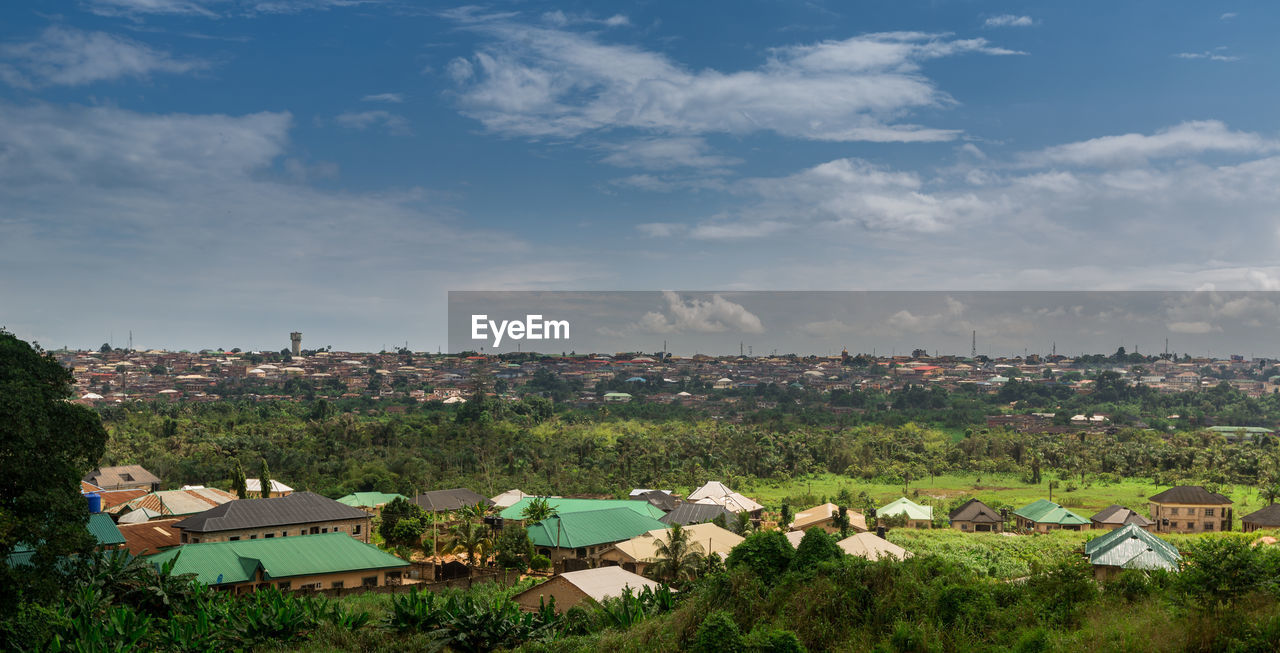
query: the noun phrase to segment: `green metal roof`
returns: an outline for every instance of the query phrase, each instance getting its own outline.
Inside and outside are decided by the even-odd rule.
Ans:
[[[933,507],[917,504],[906,498],[902,497],[878,509],[876,513],[877,517],[890,517],[905,514],[909,520],[932,520],[933,514]]]
[[[1133,524],[1128,524],[1086,543],[1085,550],[1092,564],[1097,565],[1137,569],[1161,569],[1176,570],[1181,559],[1179,552],[1173,545]]]
[[[626,508],[635,512],[640,515],[656,519],[660,518],[666,513],[646,501],[630,500],[572,499],[554,498],[547,498],[546,500],[550,506],[556,509],[557,514],[564,514],[588,511],[595,511],[613,508]],[[505,519],[522,520],[525,508],[537,497],[526,497],[498,513]]]
[[[177,557],[173,574],[195,573],[199,582],[212,585],[248,582],[255,579],[256,571],[261,568],[265,580],[329,573],[402,567],[410,564],[401,559],[343,533],[191,544],[186,544],[145,558],[158,566]]]
[[[402,498],[410,502],[409,498],[397,493],[365,492],[355,492],[335,500],[347,506],[374,508],[389,503],[397,498]]]
[[[1065,525],[1087,525],[1091,523],[1086,519],[1057,504],[1042,498],[1015,511],[1014,514],[1036,523],[1041,523]]]
[[[124,544],[126,540],[108,514],[102,513],[94,513],[89,516],[87,529],[97,540],[99,546],[108,546]]]
[[[559,514],[527,527],[534,546],[549,547],[574,548],[623,541],[655,529],[665,529],[669,526],[655,519],[624,508],[618,508]]]

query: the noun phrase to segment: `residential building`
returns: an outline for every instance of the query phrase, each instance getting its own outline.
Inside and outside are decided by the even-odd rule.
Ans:
[[[722,517],[725,524],[732,524],[736,515],[720,505],[714,504],[682,503],[674,508],[671,512],[659,517],[659,521],[671,525],[675,524],[686,525],[710,522]]]
[[[1232,501],[1223,495],[1209,491],[1200,486],[1176,486],[1149,498],[1151,519],[1155,524],[1156,532],[1191,533],[1229,531],[1232,523]]]
[[[248,499],[232,501],[184,519],[172,526],[180,531],[180,539],[183,544],[261,539],[333,533],[344,533],[363,542],[368,542],[371,517],[367,512],[309,492],[296,492],[285,497],[261,499]]]
[[[837,533],[840,529],[836,523],[840,507],[832,503],[826,503],[797,513],[789,527],[792,531],[804,531],[818,526],[829,533]],[[846,510],[850,528],[859,532],[868,531],[865,515],[859,512],[851,510]]]
[[[481,504],[492,506],[493,502],[488,498],[467,488],[454,488],[450,489],[427,491],[414,498],[413,502],[429,512],[439,513],[456,511],[466,507],[471,507]]]
[[[913,555],[901,546],[894,544],[868,531],[850,536],[836,543],[844,553],[861,557],[871,560],[887,559],[903,560]]]
[[[1033,530],[1039,532],[1048,532],[1052,530],[1081,530],[1090,525],[1089,521],[1060,505],[1042,498],[1013,512],[1018,529]]]
[[[139,465],[122,465],[124,466],[101,467],[95,469],[84,477],[84,481],[105,490],[139,489],[150,492],[158,491],[162,483],[160,479]]]
[[[293,488],[277,480],[271,479],[269,497],[279,497],[286,496],[294,492]],[[246,487],[249,497],[242,498],[261,498],[262,485],[260,479],[256,478],[245,478]]]
[[[661,587],[658,583],[616,566],[609,566],[563,573],[514,596],[513,600],[528,612],[538,610],[543,603],[554,601],[555,610],[561,613],[590,599],[598,602],[606,599],[623,595],[628,588],[637,593],[646,588],[655,590]]]
[[[158,567],[174,560],[173,574],[194,573],[198,581],[219,589],[244,592],[273,587],[287,591],[379,586],[400,584],[410,563],[368,544],[339,533],[297,537],[196,543],[184,545],[144,558]]]
[[[899,518],[905,520],[905,527],[916,529],[932,527],[933,507],[918,504],[904,497],[902,497],[876,510],[876,519],[882,521],[889,519]]]
[[[172,526],[181,520],[176,518],[155,520],[139,523],[117,524],[118,529],[124,539],[124,545],[131,555],[137,556],[156,553],[180,545],[180,532]]]
[[[1104,580],[1119,574],[1123,569],[1137,569],[1146,570],[1161,569],[1174,571],[1178,569],[1181,557],[1176,548],[1138,525],[1130,523],[1091,540],[1085,544],[1085,553],[1094,567],[1095,577]]]
[[[373,515],[379,515],[383,506],[399,498],[408,501],[409,498],[397,493],[367,492],[355,492],[339,498],[336,501],[344,505],[359,508]]]
[[[998,533],[1003,531],[1004,521],[1003,517],[989,506],[974,497],[949,514],[949,520],[952,528],[965,532],[994,532]]]
[[[748,512],[753,519],[759,519],[763,511],[763,506],[751,499],[730,489],[722,483],[717,481],[710,481],[688,495],[687,501],[697,503],[719,505],[734,513]]]
[[[1090,519],[1093,529],[1104,529],[1113,530],[1129,524],[1133,524],[1145,530],[1151,530],[1155,527],[1153,522],[1129,508],[1113,504],[1093,515]]]
[[[539,554],[546,556],[556,563],[572,560],[590,564],[595,562],[601,553],[615,544],[654,530],[667,529],[665,525],[653,518],[625,508],[616,507],[600,510],[559,513],[549,518],[528,526],[529,536]],[[641,502],[626,502],[635,504],[648,505]]]
[[[554,497],[542,497],[559,514],[567,514],[577,512],[596,511],[617,508],[624,508],[640,515],[654,519],[659,519],[667,513],[645,501],[620,500],[608,499],[569,499]],[[507,520],[524,521],[523,514],[528,505],[538,497],[521,499],[511,506],[501,511],[498,515]]]
[[[602,552],[598,558],[602,565],[609,564],[618,565],[627,570],[643,575],[649,566],[660,559],[657,553],[658,544],[669,542],[671,528],[661,528],[652,530],[625,541],[619,542]],[[691,549],[704,555],[717,554],[724,560],[732,549],[745,538],[711,523],[701,523],[688,526],[682,528],[687,534]]]
[[[1280,528],[1280,504],[1272,504],[1242,517],[1242,530],[1247,533],[1262,529],[1271,529]]]
[[[236,495],[213,488],[199,488],[196,489],[172,490],[152,492],[104,510],[116,516],[117,522],[124,523],[136,523],[168,517],[183,517],[199,513],[227,502],[236,500]]]

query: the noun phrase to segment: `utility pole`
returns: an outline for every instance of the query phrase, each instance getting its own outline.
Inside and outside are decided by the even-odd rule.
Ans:
[[[976,330],[973,330],[972,335],[971,354],[971,358],[976,359]]]

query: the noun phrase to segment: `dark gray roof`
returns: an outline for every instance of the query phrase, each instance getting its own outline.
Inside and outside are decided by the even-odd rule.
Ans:
[[[999,523],[1003,522],[1001,515],[984,503],[975,498],[970,500],[949,514],[949,519],[953,521],[989,523]]]
[[[310,492],[296,492],[287,496],[263,499],[248,499],[231,501],[184,519],[172,526],[177,529],[203,533],[291,525],[340,520],[367,518],[369,513]]]
[[[1153,524],[1150,520],[1129,508],[1115,504],[1113,504],[1095,514],[1091,518],[1092,521],[1103,524],[1113,524],[1122,525],[1131,523],[1141,527],[1145,527]]]
[[[1150,501],[1157,503],[1170,504],[1211,505],[1232,504],[1231,500],[1221,494],[1209,492],[1200,486],[1177,486],[1150,497]]]
[[[1272,504],[1243,517],[1241,522],[1256,524],[1263,526],[1280,526],[1280,504]]]
[[[673,510],[658,520],[669,525],[677,524],[684,525],[702,523],[713,521],[717,516],[723,516],[727,523],[731,523],[736,519],[736,515],[719,505],[709,504],[684,503],[678,506]]]
[[[105,489],[112,489],[122,485],[153,484],[160,484],[161,480],[140,465],[125,465],[121,466],[98,467],[85,476],[83,480]]]
[[[488,506],[495,505],[492,500],[469,489],[463,488],[428,491],[419,495],[412,501],[429,512],[442,512],[458,510],[464,506],[473,506],[480,502]]]
[[[675,509],[677,503],[675,498],[665,492],[655,490],[630,497],[631,499],[647,501],[651,505],[665,512],[669,512]]]

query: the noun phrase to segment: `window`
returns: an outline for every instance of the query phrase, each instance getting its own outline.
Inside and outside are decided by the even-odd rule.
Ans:
[[[1178,515],[1179,513],[1179,508],[1175,507],[1174,507],[1170,509],[1170,514],[1173,515]]]
[[[252,540],[257,539],[257,535],[255,534],[251,535],[250,535],[249,539]]]
[[[231,536],[229,539],[229,541],[238,541],[241,539],[240,536]]]
[[[286,537],[288,536],[288,532],[286,531],[282,531],[281,533],[281,537]]]
[[[334,581],[330,584],[332,589],[342,589],[344,586],[344,581]]]
[[[358,524],[353,527],[353,534],[357,535],[361,534],[362,525]]]
[[[1206,531],[1210,531],[1214,530],[1214,524],[1215,523],[1206,521],[1205,523],[1204,521],[1204,530]]]
[[[1213,517],[1215,512],[1215,509],[1211,508],[1206,508],[1204,511],[1204,515],[1207,517]]]
[[[272,538],[274,537],[274,533],[266,533],[264,536],[264,538]]]
[[[326,527],[321,529],[321,533],[327,534],[329,531],[330,530]]]
[[[362,577],[361,582],[362,586],[368,587],[372,587],[377,585],[378,580],[378,576],[371,576],[369,577]]]
[[[282,591],[286,591],[291,589],[291,581],[281,581],[277,583],[277,588]]]
[[[192,538],[192,543],[200,543],[202,539],[198,538]]]
[[[311,583],[300,585],[299,590],[321,590],[321,582],[314,582],[316,583]]]
[[[183,543],[187,543],[188,541],[188,537],[187,533],[183,532],[182,534],[181,532],[181,542]]]
[[[319,531],[319,527],[313,526],[311,527],[310,528],[310,534],[319,534],[320,530]]]

